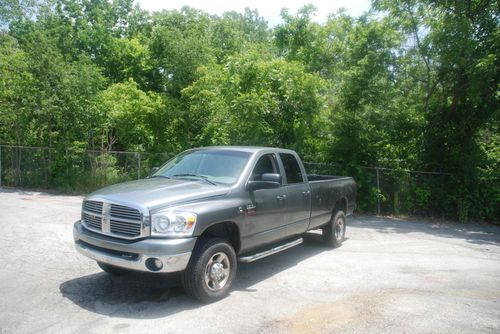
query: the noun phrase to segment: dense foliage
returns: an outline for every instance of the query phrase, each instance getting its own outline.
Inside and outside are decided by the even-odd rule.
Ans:
[[[306,160],[334,163],[338,172],[355,176],[358,183],[361,209],[370,210],[380,199],[387,211],[445,216],[466,221],[471,218],[498,221],[500,214],[499,50],[500,38],[498,2],[485,0],[375,0],[369,12],[357,19],[342,12],[332,13],[324,25],[313,22],[314,7],[306,6],[296,14],[282,11],[283,23],[271,29],[256,11],[229,12],[217,17],[192,8],[150,13],[134,5],[132,0],[3,0],[0,5],[0,121],[0,144],[48,146],[50,174],[44,176],[49,185],[79,187],[89,175],[83,174],[79,157],[86,149],[105,153],[114,150],[173,153],[195,146],[224,144],[269,145],[296,149]],[[386,194],[377,193],[372,172],[366,166],[388,167],[397,170],[386,177],[393,190]],[[117,175],[115,157],[99,154],[90,163],[100,165],[99,173]],[[446,176],[413,177],[400,171],[408,169],[443,172]]]

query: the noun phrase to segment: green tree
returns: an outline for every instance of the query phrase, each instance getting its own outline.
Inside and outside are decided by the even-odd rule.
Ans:
[[[277,26],[274,30],[274,41],[280,55],[291,61],[299,61],[305,64],[310,71],[319,72],[324,66],[320,59],[321,49],[326,41],[321,34],[322,28],[320,25],[312,21],[317,9],[311,5],[307,5],[300,9],[296,16],[292,15],[284,8],[281,13],[284,23]]]
[[[271,37],[267,28],[267,24],[259,15],[257,11],[246,8],[244,14],[233,12],[226,12],[221,17],[214,20],[211,25],[212,44],[214,48],[215,55],[218,63],[224,63],[227,57],[233,55],[249,50],[255,45],[260,45],[262,48],[269,49],[271,45]]]
[[[451,193],[434,192],[441,198],[438,204],[448,212],[454,212],[462,220],[466,221],[471,210],[476,210],[484,199],[475,196],[478,179],[478,167],[483,164],[481,156],[479,133],[491,122],[498,122],[499,88],[499,25],[498,4],[494,1],[375,1],[375,8],[387,12],[389,17],[413,42],[410,48],[411,52],[416,55],[414,67],[418,69],[414,73],[421,98],[421,108],[424,113],[427,124],[424,134],[424,144],[420,160],[423,168],[452,172],[456,176],[452,182],[438,187],[452,189]]]
[[[286,61],[281,59],[265,58],[254,52],[244,56],[230,57],[226,65],[213,65],[201,69],[200,78],[191,86],[183,90],[183,96],[189,102],[188,125],[194,143],[206,145],[217,144],[272,145],[294,148],[309,155],[314,153],[313,140],[316,121],[323,107],[323,94],[324,83],[318,76],[307,73],[301,64]]]
[[[196,70],[199,66],[208,64],[215,61],[214,51],[210,42],[210,17],[205,13],[187,7],[183,7],[181,11],[165,11],[158,13],[154,16],[155,26],[151,39],[150,48],[153,59],[153,63],[161,79],[161,85],[158,89],[168,93],[173,96],[179,97],[182,89],[192,83],[196,77]]]
[[[34,96],[37,93],[33,76],[30,72],[28,57],[24,51],[20,49],[15,39],[3,33],[0,33],[0,131],[0,142],[21,145],[29,142],[28,131],[31,121],[32,111],[35,105]]]
[[[172,107],[166,103],[166,100],[156,93],[151,92],[147,93],[141,90],[133,80],[129,78],[129,81],[112,85],[100,94],[94,107],[100,116],[99,121],[101,123],[100,148],[106,150],[113,150],[150,151],[162,142],[164,148],[173,148],[177,145],[170,135],[169,128],[172,111]]]
[[[464,221],[469,217],[494,220],[499,216],[498,132],[499,116],[499,18],[497,1],[374,0],[370,13],[354,18],[341,11],[331,14],[325,23],[314,22],[315,8],[309,4],[294,14],[282,10],[283,23],[271,30],[255,10],[246,9],[244,13],[229,12],[216,16],[191,8],[151,13],[142,9],[131,0],[5,0],[0,3],[0,114],[0,142],[50,147],[48,184],[78,184],[89,177],[79,162],[85,148],[174,152],[196,145],[233,144],[284,146],[298,150],[306,159],[338,163],[336,172],[355,176],[358,184],[360,209],[372,210],[378,197],[388,212],[402,211],[456,217]],[[375,193],[373,174],[362,165],[450,172],[439,178],[404,177],[398,172],[385,176],[387,189]],[[101,179],[90,187],[120,180],[120,159],[105,154],[92,162],[102,167]]]

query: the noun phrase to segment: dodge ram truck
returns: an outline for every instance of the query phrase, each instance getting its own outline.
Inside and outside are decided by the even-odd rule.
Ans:
[[[110,274],[119,275],[134,271],[157,273],[179,272],[182,284],[187,294],[203,302],[220,299],[228,293],[235,277],[238,262],[251,262],[297,245],[303,241],[301,235],[310,230],[321,229],[323,242],[330,247],[338,247],[345,238],[346,218],[355,209],[356,185],[351,177],[316,175],[307,175],[300,157],[292,150],[274,148],[225,146],[190,149],[169,160],[147,178],[109,186],[87,196],[83,201],[80,220],[74,224],[73,231],[76,251],[96,261],[100,268]]]

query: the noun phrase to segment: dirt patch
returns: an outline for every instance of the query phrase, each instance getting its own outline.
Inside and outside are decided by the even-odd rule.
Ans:
[[[485,300],[498,300],[499,294],[497,290],[467,290],[455,289],[446,291],[436,290],[406,289],[389,289],[371,293],[354,295],[342,298],[334,302],[322,303],[303,308],[290,316],[276,323],[277,331],[286,333],[317,334],[344,332],[354,328],[361,328],[372,325],[376,327],[376,323],[382,321],[389,324],[385,319],[384,311],[396,306],[400,315],[407,313],[414,314],[418,305],[413,305],[409,311],[396,302],[412,300],[416,297],[424,300],[437,297],[450,298],[471,298]]]
[[[291,316],[281,321],[278,326],[282,330],[290,333],[313,334],[320,334],[334,332],[361,323],[365,323],[375,318],[378,314],[379,304],[383,304],[389,296],[385,294],[364,294],[362,295],[350,296],[331,303],[325,303],[317,304],[307,308],[302,309]]]

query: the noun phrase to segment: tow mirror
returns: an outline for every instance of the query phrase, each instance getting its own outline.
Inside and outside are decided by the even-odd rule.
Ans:
[[[281,180],[281,176],[280,174],[270,173],[266,173],[262,174],[261,180],[267,182],[274,182],[280,184]]]
[[[262,173],[261,181],[249,181],[247,184],[247,190],[252,191],[263,189],[271,189],[280,187],[281,176],[280,174],[268,173],[264,173],[263,175]]]

